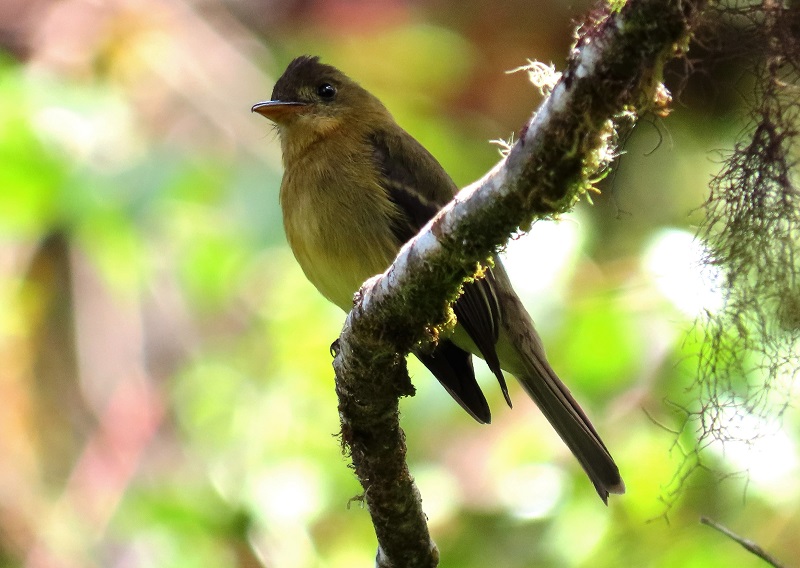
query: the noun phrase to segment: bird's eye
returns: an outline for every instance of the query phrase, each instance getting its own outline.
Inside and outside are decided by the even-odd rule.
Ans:
[[[322,99],[327,100],[332,100],[336,93],[335,87],[328,83],[321,83],[317,88],[317,93]]]

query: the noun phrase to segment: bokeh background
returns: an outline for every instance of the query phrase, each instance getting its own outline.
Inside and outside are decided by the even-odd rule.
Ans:
[[[505,74],[532,58],[562,66],[586,1],[232,0],[4,0],[0,8],[0,566],[37,568],[242,567],[344,567],[372,565],[376,546],[368,514],[355,498],[361,490],[340,451],[329,345],[338,335],[344,315],[324,301],[305,280],[286,245],[277,201],[281,173],[279,143],[267,120],[248,112],[253,103],[269,98],[274,81],[293,56],[310,52],[343,69],[382,98],[401,124],[436,155],[460,186],[477,179],[500,158],[492,140],[509,138],[542,100],[524,73]],[[411,463],[445,567],[589,567],[760,566],[762,562],[698,521],[706,514],[792,563],[799,552],[798,416],[787,412],[780,430],[766,432],[756,417],[740,422],[741,435],[764,434],[758,444],[709,445],[699,465],[693,455],[694,423],[685,428],[683,407],[695,407],[696,316],[720,306],[714,276],[699,268],[703,245],[693,240],[710,177],[744,125],[747,77],[729,61],[686,84],[669,119],[646,118],[627,136],[623,158],[592,199],[558,222],[540,223],[508,246],[507,265],[543,336],[551,362],[585,406],[621,467],[629,492],[603,507],[575,461],[521,391],[513,386],[511,412],[484,367],[479,370],[495,415],[491,427],[473,423],[415,360],[410,366],[418,394],[401,403]]]

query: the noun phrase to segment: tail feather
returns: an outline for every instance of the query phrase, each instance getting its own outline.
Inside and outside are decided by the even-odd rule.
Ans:
[[[625,488],[617,466],[600,437],[584,412],[546,361],[536,358],[531,361],[529,372],[517,376],[520,383],[541,410],[544,415],[581,464],[602,500],[606,503],[609,493],[624,493]]]
[[[532,320],[512,288],[502,265],[498,261],[493,271],[498,284],[497,293],[502,296],[500,303],[503,307],[503,317],[497,351],[503,368],[513,374],[578,460],[592,482],[602,500],[607,503],[609,493],[624,493],[625,487],[616,464],[587,416],[547,361],[542,343],[535,330]]]

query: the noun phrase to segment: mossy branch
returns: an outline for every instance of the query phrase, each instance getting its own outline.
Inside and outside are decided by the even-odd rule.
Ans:
[[[363,285],[338,341],[334,364],[344,447],[351,457],[379,540],[378,567],[430,567],[438,565],[438,552],[429,534],[418,491],[405,463],[404,433],[399,425],[398,398],[413,393],[404,358],[417,343],[430,340],[449,319],[448,301],[456,297],[461,286],[516,230],[528,228],[533,220],[564,213],[604,174],[615,154],[615,126],[649,110],[661,111],[668,100],[661,84],[661,72],[666,60],[681,54],[688,41],[692,22],[706,3],[675,0],[631,0],[618,10],[597,9],[577,31],[577,40],[566,69],[503,160],[482,179],[466,188],[403,248],[391,268]]]

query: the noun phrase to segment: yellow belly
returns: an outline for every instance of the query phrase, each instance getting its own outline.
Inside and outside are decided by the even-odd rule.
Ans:
[[[391,218],[393,206],[380,186],[353,180],[346,186],[334,186],[327,180],[319,180],[315,183],[299,186],[289,172],[285,172],[281,194],[281,201],[285,231],[292,251],[309,281],[329,300],[347,312],[352,308],[353,295],[367,278],[384,271],[391,263],[400,248],[391,231]]]
[[[308,239],[295,239],[292,249],[307,278],[328,300],[348,312],[352,307],[354,294],[367,279],[384,271],[395,257],[389,253],[377,254],[368,252],[368,247],[358,239],[353,239],[353,242],[343,242],[339,239],[330,239],[335,242],[312,242]],[[349,249],[356,251],[354,255]]]

